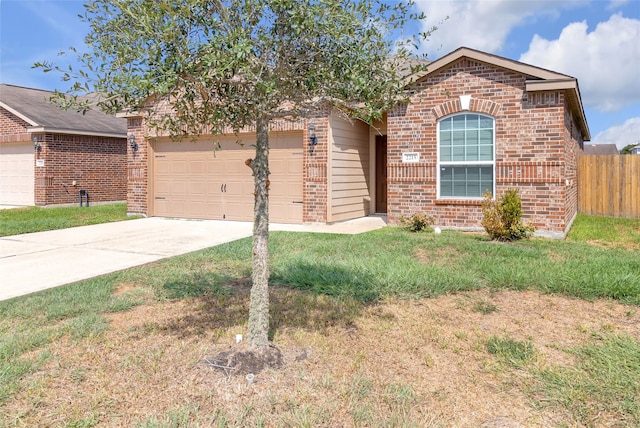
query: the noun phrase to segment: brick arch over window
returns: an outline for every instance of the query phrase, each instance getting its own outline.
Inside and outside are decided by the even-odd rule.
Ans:
[[[468,111],[475,113],[482,113],[493,117],[497,116],[500,109],[500,105],[494,101],[483,99],[471,98]],[[433,107],[433,112],[436,121],[448,115],[463,112],[459,97],[455,97],[443,103]]]

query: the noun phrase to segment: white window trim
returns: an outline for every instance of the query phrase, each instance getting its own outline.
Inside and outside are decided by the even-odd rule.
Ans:
[[[437,124],[436,131],[437,141],[436,145],[437,149],[436,160],[437,169],[436,186],[437,193],[436,200],[464,200],[475,201],[482,200],[482,197],[467,197],[445,196],[441,196],[441,166],[491,166],[493,167],[493,178],[492,199],[495,199],[496,191],[496,135],[495,128],[496,118],[492,116],[480,113],[469,111],[465,111],[445,116],[437,120]],[[493,151],[492,155],[493,161],[449,161],[441,162],[440,157],[440,124],[442,120],[448,119],[454,116],[459,116],[462,115],[476,115],[492,119],[492,134],[493,138],[492,147]]]

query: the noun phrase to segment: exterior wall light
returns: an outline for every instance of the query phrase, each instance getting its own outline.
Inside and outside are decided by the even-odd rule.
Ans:
[[[309,145],[313,146],[317,145],[317,143],[318,139],[316,134],[315,125],[311,122],[308,127],[309,135]]]
[[[138,151],[138,143],[137,145],[135,134],[131,133],[128,136],[128,140],[130,148],[135,152]]]
[[[41,144],[39,143],[38,138],[37,136],[33,136],[32,139],[32,140],[34,146],[34,150],[38,151],[36,152],[41,152],[42,148]]]

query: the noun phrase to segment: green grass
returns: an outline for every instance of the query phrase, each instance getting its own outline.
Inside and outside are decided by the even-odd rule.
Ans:
[[[511,243],[492,242],[484,235],[446,231],[439,235],[410,233],[397,228],[387,228],[360,235],[339,235],[275,232],[271,234],[271,285],[302,291],[272,295],[272,335],[289,327],[302,327],[325,332],[328,325],[352,322],[361,307],[385,298],[419,299],[468,290],[535,290],[591,300],[605,298],[640,306],[640,251],[631,245],[617,246],[616,234],[599,235],[598,228],[589,226],[601,220],[579,216],[574,226],[577,231],[566,241],[536,239]],[[194,330],[220,324],[222,330],[245,319],[246,295],[236,292],[237,283],[246,283],[251,271],[251,242],[250,238],[26,296],[0,303],[0,406],[19,389],[23,378],[42,366],[48,357],[46,345],[59,340],[95,340],[109,327],[104,314],[129,309],[150,299],[161,300],[205,296],[204,307],[210,318],[190,321]],[[609,388],[619,399],[603,400],[615,407],[612,411],[627,412],[636,423],[640,423],[637,406],[630,397],[638,396],[638,380],[623,381],[624,377],[639,379],[638,343],[630,340],[615,339],[572,351],[580,358],[580,365],[569,370],[558,368],[539,374],[545,393],[560,405],[588,418],[592,398],[606,395],[596,387]],[[516,366],[524,364],[536,352],[525,344],[493,338],[490,352]],[[359,397],[367,394],[367,383],[363,380],[352,389],[354,425],[367,424],[374,412]],[[401,384],[389,388],[389,406],[398,408],[398,420],[414,399],[413,392]],[[290,415],[293,424],[317,421],[318,414],[302,409]],[[615,219],[613,228],[626,236],[635,232],[638,222]],[[166,420],[148,420],[148,426],[174,426],[184,414],[179,412]],[[577,384],[586,398],[569,402],[563,397],[575,395],[568,387]],[[92,209],[114,209],[124,216],[124,206],[76,208],[86,214]],[[134,292],[116,295],[114,291],[123,285]],[[475,310],[489,313],[498,308],[479,306]],[[627,370],[610,378],[611,370]],[[591,373],[593,384],[586,382]],[[596,235],[599,245],[592,244]]]
[[[118,273],[109,276],[96,278],[22,297],[0,302],[0,405],[16,391],[22,378],[42,366],[47,357],[47,352],[36,352],[49,344],[64,337],[74,340],[97,337],[109,328],[102,314],[129,309],[142,302],[128,295],[114,296],[113,290],[119,279]],[[35,351],[37,356],[26,357]]]
[[[509,337],[503,337],[491,336],[486,343],[486,348],[488,352],[503,362],[515,367],[522,367],[533,360],[535,357],[536,353],[535,349],[531,343],[516,340]]]
[[[521,290],[537,290],[547,293],[557,293],[585,299],[610,298],[631,304],[640,304],[640,259],[638,251],[621,248],[604,248],[574,241],[555,241],[540,239],[510,243],[491,242],[484,235],[470,235],[449,231],[440,235],[426,234],[413,234],[392,228],[387,228],[362,235],[348,236],[273,233],[272,238],[271,282],[338,297],[347,296],[370,302],[389,296],[401,298],[422,298],[481,288]],[[245,252],[249,252],[250,241],[235,243],[246,246]],[[430,255],[427,260],[416,257],[418,253]]]
[[[591,241],[618,246],[621,245],[626,245],[636,249],[640,249],[640,219],[587,216],[588,215],[579,214],[571,230],[568,235],[569,240],[583,241]]]
[[[125,203],[117,204],[99,205],[87,207],[64,207],[48,208],[34,207],[0,210],[0,236],[5,236],[51,230],[132,219],[137,217],[127,216]]]
[[[545,397],[539,402],[549,406],[555,406],[567,409],[582,426],[593,426],[599,414],[616,414],[619,418],[620,426],[640,426],[640,342],[628,336],[610,335],[597,337],[586,345],[567,350],[579,360],[575,366],[565,367],[554,367],[534,373],[539,383],[536,391]]]

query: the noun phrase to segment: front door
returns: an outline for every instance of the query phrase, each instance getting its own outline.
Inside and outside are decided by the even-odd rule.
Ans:
[[[376,136],[376,207],[376,213],[387,213],[387,135]]]

